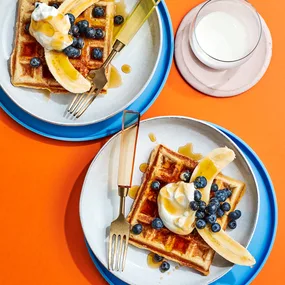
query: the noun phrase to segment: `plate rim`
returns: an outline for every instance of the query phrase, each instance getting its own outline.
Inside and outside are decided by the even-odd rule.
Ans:
[[[65,123],[61,123],[43,118],[34,114],[30,111],[21,106],[9,93],[3,85],[3,83],[0,76],[0,87],[5,94],[9,97],[9,99],[23,111],[27,113],[36,119],[40,120],[46,123],[64,127],[64,126],[69,127],[81,127],[91,125],[102,122],[115,116],[120,113],[133,103],[142,95],[149,84],[153,78],[161,57],[164,40],[163,34],[162,19],[161,12],[158,6],[155,10],[158,20],[159,26],[160,42],[159,46],[158,55],[153,68],[147,80],[139,92],[128,102],[122,107],[116,111],[99,119],[88,122],[83,123],[73,124],[72,121]],[[9,65],[11,58],[12,52],[8,61],[8,69],[10,69]],[[27,90],[33,90],[35,89],[29,88],[24,88]],[[14,30],[13,44],[14,44],[15,32]],[[18,86],[18,88],[23,88],[25,87]],[[16,6],[16,14],[18,9]],[[63,94],[57,94],[63,96]],[[9,83],[13,86],[11,82]],[[8,71],[10,74],[10,70]],[[64,116],[64,112],[62,115]],[[18,2],[18,0],[15,1]]]
[[[236,149],[249,169],[255,186],[257,197],[257,210],[254,223],[253,229],[251,233],[248,241],[245,247],[248,248],[253,237],[255,232],[259,217],[260,209],[260,197],[259,188],[256,177],[252,168],[249,162],[238,145],[225,133],[221,130],[214,124],[204,121],[190,117],[173,115],[174,116],[159,116],[142,120],[141,123],[157,120],[166,119],[176,119],[195,122],[203,125],[212,129],[222,135],[225,139],[229,140],[231,144],[233,144]],[[106,147],[115,139],[121,134],[121,131],[111,137],[102,147],[98,152],[92,161],[85,176],[80,196],[79,205],[79,214],[81,226],[84,234],[85,239],[90,248],[94,255],[103,266],[107,269],[102,260],[96,255],[91,246],[85,233],[83,223],[83,216],[82,212],[83,204],[82,206],[83,195],[86,188],[87,179],[90,175],[91,170],[95,162],[99,157]],[[228,273],[233,268],[234,264],[230,267],[223,273],[214,279],[211,280],[210,283],[214,282],[218,280]],[[114,274],[113,275],[117,278],[126,283],[128,281],[122,279]]]

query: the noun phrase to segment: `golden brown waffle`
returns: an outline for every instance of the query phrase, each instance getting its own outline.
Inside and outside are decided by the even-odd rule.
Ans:
[[[38,0],[19,0],[18,9],[18,14],[16,30],[15,45],[10,64],[11,74],[11,81],[14,86],[19,86],[37,89],[47,89],[56,94],[61,93],[69,93],[54,79],[47,66],[44,57],[44,50],[40,44],[28,33],[25,30],[26,24],[30,22],[32,13],[35,8],[35,2],[40,2]],[[104,1],[100,1],[89,8],[76,19],[76,22],[83,20],[88,20],[91,26],[97,28],[102,28],[105,33],[104,39],[98,40],[84,38],[85,44],[80,58],[70,60],[74,67],[86,78],[90,70],[96,69],[100,68],[104,61],[105,61],[111,50],[112,44],[115,9],[115,5],[114,0],[106,0]],[[105,17],[99,18],[94,18],[92,15],[92,11],[95,6],[102,6],[105,10]],[[103,58],[100,60],[93,59],[91,55],[94,48],[100,48],[103,52]],[[40,57],[43,63],[39,68],[32,68],[30,65],[30,60],[34,57]],[[57,3],[59,4],[63,2],[62,0],[58,1],[40,0],[42,2],[48,4]],[[110,68],[107,68],[106,73],[108,79],[110,75]],[[108,86],[106,85],[102,92],[106,94]]]
[[[130,213],[128,219],[132,226],[138,223],[143,224],[143,232],[139,235],[130,234],[130,243],[137,247],[146,249],[162,256],[168,260],[174,261],[184,266],[191,267],[199,271],[205,275],[209,275],[209,269],[215,253],[204,241],[200,236],[196,230],[186,236],[177,235],[166,228],[160,230],[156,230],[151,227],[151,223],[158,215],[157,199],[159,191],[151,190],[151,183],[155,180],[160,182],[162,187],[167,184],[180,181],[180,174],[187,169],[191,171],[196,167],[197,162],[185,156],[179,154],[169,149],[162,145],[158,145],[151,154],[148,168],[144,176],[144,179],[135,199]],[[245,192],[245,183],[219,174],[214,182],[218,184],[219,189],[226,188],[231,189],[232,195],[228,200],[233,211]],[[228,218],[226,214],[223,218],[218,220],[224,230],[227,226]]]

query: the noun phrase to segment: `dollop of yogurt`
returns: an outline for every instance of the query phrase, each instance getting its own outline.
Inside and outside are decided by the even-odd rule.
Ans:
[[[36,3],[36,7],[32,14],[31,21],[30,29],[29,30],[31,35],[47,50],[52,50],[61,51],[72,44],[73,41],[71,36],[68,33],[70,29],[71,25],[70,21],[68,16],[60,13],[55,7],[49,6],[44,3]]]
[[[195,212],[189,207],[189,203],[194,200],[194,196],[195,188],[193,183],[187,183],[180,181],[182,182],[172,183],[168,184],[161,189],[159,193],[157,202],[158,204],[159,215],[165,226],[171,231],[177,234],[182,235],[186,235],[190,234],[193,230],[195,226]]]

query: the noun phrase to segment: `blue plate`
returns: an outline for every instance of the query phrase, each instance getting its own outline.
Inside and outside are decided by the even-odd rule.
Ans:
[[[256,229],[252,240],[249,246],[249,251],[252,253],[256,260],[256,264],[253,268],[240,266],[235,265],[231,271],[213,283],[210,284],[215,285],[227,285],[231,284],[240,285],[250,284],[260,271],[264,265],[271,251],[275,239],[277,227],[278,219],[277,203],[273,185],[266,169],[261,161],[251,148],[237,136],[227,130],[217,126],[215,126],[231,138],[239,147],[248,160],[255,174],[259,188],[260,198],[260,209],[261,209]],[[95,256],[87,243],[88,251],[94,263],[98,270],[109,284],[114,285],[128,285],[116,277],[105,268]]]
[[[85,126],[60,126],[45,122],[30,115],[17,106],[0,88],[0,105],[7,114],[24,127],[40,135],[54,139],[68,141],[87,141],[101,138],[115,133],[121,130],[122,113],[119,114],[105,121],[91,125]],[[149,84],[141,96],[132,104],[127,108],[139,112],[142,114],[146,112],[154,102],[160,93],[165,83],[169,73],[173,58],[174,40],[171,19],[165,3],[162,0],[158,7],[162,22],[163,44],[160,60],[153,77]]]

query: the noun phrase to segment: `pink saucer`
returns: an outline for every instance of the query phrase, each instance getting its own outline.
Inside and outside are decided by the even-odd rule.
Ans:
[[[192,86],[199,91],[210,96],[221,97],[228,97],[238,95],[248,90],[258,83],[265,73],[270,63],[272,55],[272,40],[270,32],[264,20],[262,18],[263,30],[262,38],[259,45],[250,59],[242,65],[236,68],[222,71],[209,68],[198,60],[192,51],[189,42],[189,33],[190,25],[198,10],[202,4],[201,4],[190,11],[185,17],[180,25],[176,36],[175,45],[175,58],[177,66],[185,80]]]

